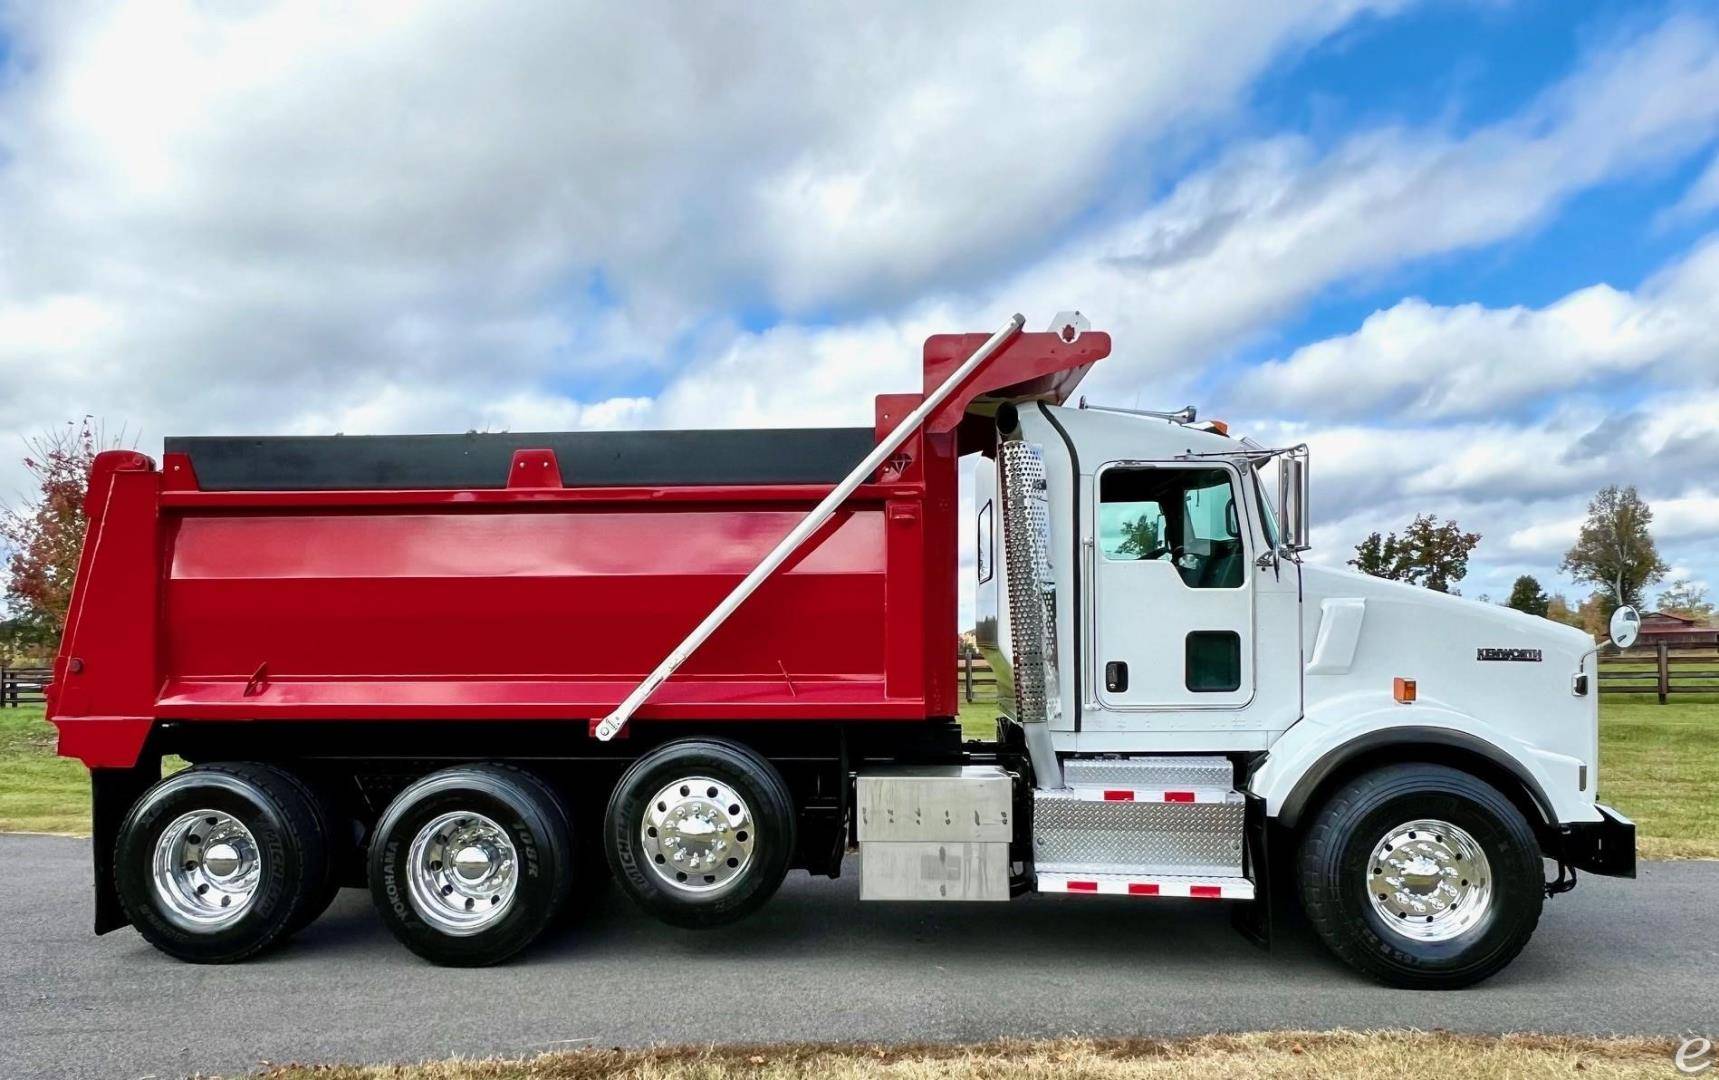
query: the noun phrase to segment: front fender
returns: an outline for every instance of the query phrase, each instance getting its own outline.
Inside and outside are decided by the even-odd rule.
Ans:
[[[1519,780],[1547,823],[1601,821],[1601,817],[1583,784],[1582,763],[1567,756],[1534,748],[1481,719],[1432,700],[1401,705],[1385,694],[1368,692],[1325,701],[1276,741],[1263,764],[1249,778],[1248,789],[1265,801],[1266,815],[1292,828],[1323,781],[1359,755],[1393,747],[1427,746],[1476,754]]]

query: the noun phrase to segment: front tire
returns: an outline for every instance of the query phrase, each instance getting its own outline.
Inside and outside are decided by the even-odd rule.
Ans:
[[[370,850],[369,879],[374,902],[388,929],[413,952],[435,963],[447,966],[485,966],[509,959],[535,941],[564,909],[572,887],[573,860],[569,816],[557,793],[534,775],[503,765],[474,765],[441,770],[410,785],[389,804],[375,830]]]
[[[1304,906],[1317,932],[1333,953],[1356,968],[1392,986],[1421,989],[1453,989],[1479,982],[1503,968],[1523,949],[1536,927],[1544,898],[1543,860],[1530,825],[1514,804],[1489,784],[1458,770],[1432,764],[1400,764],[1363,774],[1336,792],[1317,815],[1300,848],[1300,888]]]
[[[146,792],[122,822],[115,847],[114,880],[120,901],[133,926],[155,947],[182,960],[198,963],[230,963],[244,959],[271,947],[307,923],[319,910],[331,873],[323,822],[301,781],[282,770],[261,764],[236,763],[195,766],[165,779]]]
[[[786,874],[795,843],[795,818],[791,794],[777,770],[766,760],[740,744],[718,740],[694,739],[666,744],[641,757],[623,775],[611,797],[605,818],[604,837],[611,868],[625,891],[645,910],[671,925],[693,928],[720,926],[738,920],[758,908],[777,890]]]

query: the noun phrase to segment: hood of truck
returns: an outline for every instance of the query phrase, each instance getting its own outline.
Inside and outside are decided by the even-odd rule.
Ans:
[[[1594,641],[1583,631],[1515,610],[1351,572],[1311,565],[1303,566],[1305,678],[1305,709],[1308,719],[1342,712],[1360,700],[1390,700],[1396,677],[1415,680],[1417,703],[1401,706],[1403,714],[1447,712],[1470,717],[1499,740],[1519,744],[1508,749],[1538,751],[1572,758],[1590,769],[1588,793],[1597,781],[1597,684],[1583,697],[1573,693],[1573,679],[1585,666],[1592,677]]]

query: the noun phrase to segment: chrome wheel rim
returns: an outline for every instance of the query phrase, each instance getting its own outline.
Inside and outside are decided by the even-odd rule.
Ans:
[[[482,814],[464,811],[445,813],[431,820],[417,832],[409,850],[408,892],[415,911],[429,924],[451,936],[467,936],[481,932],[505,916],[514,901],[518,880],[518,855],[510,836],[496,821]]]
[[[153,884],[165,916],[180,928],[199,933],[213,933],[240,920],[252,906],[261,877],[262,861],[254,835],[238,818],[219,810],[202,809],[179,815],[158,835],[153,856]]]
[[[1388,928],[1400,936],[1426,942],[1447,941],[1480,924],[1489,911],[1494,897],[1493,881],[1485,851],[1468,832],[1450,823],[1431,819],[1417,819],[1394,828],[1376,844],[1366,869],[1368,891],[1373,908]]]
[[[673,782],[660,789],[649,803],[640,828],[640,842],[651,871],[674,890],[693,893],[711,893],[725,888],[745,872],[753,858],[757,836],[748,804],[731,786],[709,777],[688,777]]]

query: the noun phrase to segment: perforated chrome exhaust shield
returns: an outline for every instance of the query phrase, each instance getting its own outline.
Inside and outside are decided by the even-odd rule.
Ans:
[[[1061,717],[1062,706],[1058,678],[1056,588],[1050,559],[1051,509],[1042,448],[1035,444],[1012,440],[999,445],[999,457],[1003,478],[1003,530],[1013,651],[1015,719],[1022,724],[1046,724]]]

